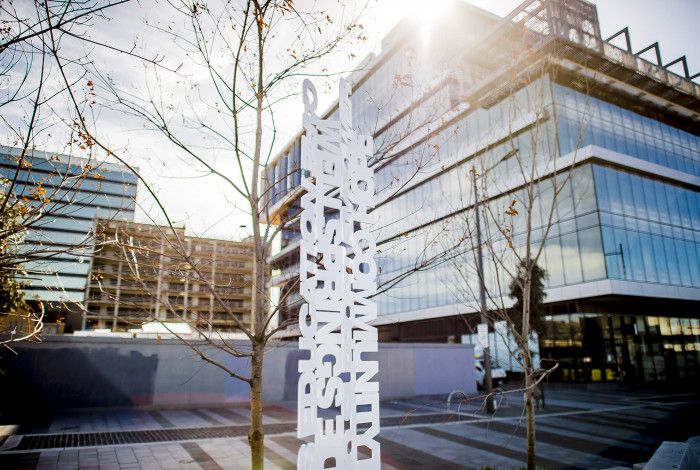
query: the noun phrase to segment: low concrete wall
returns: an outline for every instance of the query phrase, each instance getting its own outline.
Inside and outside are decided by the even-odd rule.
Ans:
[[[700,469],[700,435],[689,439],[685,442],[678,442],[664,441],[657,449],[650,460],[641,467],[645,470],[663,470],[667,469],[690,470],[695,470]]]
[[[232,402],[248,400],[248,385],[230,377],[222,370],[204,361],[188,347],[175,340],[162,340],[58,336],[46,338],[42,343],[20,343],[15,348],[17,355],[7,351],[0,352],[0,384],[5,398],[0,406],[54,408],[131,406],[163,407],[174,406],[214,406]],[[449,393],[457,388],[471,394],[475,391],[473,347],[469,345],[386,343],[380,345],[378,353],[380,393],[382,399]],[[266,355],[264,374],[264,393],[267,400],[297,400],[297,363],[302,354],[293,342],[272,346]],[[231,369],[246,375],[250,367],[247,360],[233,357],[200,344],[204,352]]]
[[[700,436],[696,436],[687,440],[687,451],[684,460],[683,459],[681,470],[685,470],[700,469]]]

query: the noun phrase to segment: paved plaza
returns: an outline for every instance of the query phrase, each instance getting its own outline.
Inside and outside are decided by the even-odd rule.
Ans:
[[[175,410],[98,410],[60,413],[42,423],[24,423],[19,426],[3,426],[0,468],[57,469],[249,469],[249,454],[246,436],[248,419],[245,404],[222,408]],[[583,388],[556,389],[551,386],[546,395],[546,408],[537,412],[537,446],[538,464],[549,469],[600,469],[630,466],[647,460],[663,440],[683,441],[698,433],[697,418],[700,414],[700,397],[692,394],[610,390],[589,391]],[[388,469],[519,468],[524,458],[524,422],[522,418],[522,397],[519,392],[503,396],[497,414],[492,419],[484,415],[479,397],[465,400],[453,396],[448,410],[447,397],[384,402],[381,410],[382,422],[381,441],[383,467]],[[266,469],[295,469],[296,455],[300,442],[295,435],[295,403],[275,403],[266,405]]]

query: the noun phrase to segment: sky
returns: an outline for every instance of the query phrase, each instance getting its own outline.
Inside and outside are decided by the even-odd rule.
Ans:
[[[109,77],[109,83],[137,98],[161,99],[167,106],[169,121],[181,131],[188,143],[225,174],[235,174],[235,168],[228,153],[220,152],[220,142],[198,131],[187,129],[179,121],[197,116],[210,123],[217,132],[227,133],[231,128],[217,118],[216,110],[205,105],[212,102],[214,90],[207,84],[208,77],[197,67],[184,43],[173,38],[170,32],[184,26],[183,17],[173,14],[165,0],[144,1],[111,11],[111,21],[103,21],[91,32],[93,39],[129,48],[152,57],[156,53],[164,66],[175,68],[182,63],[177,75],[162,69],[148,68],[124,55],[100,48],[86,49],[100,74],[97,80],[97,104],[89,108],[97,124],[98,135],[140,169],[142,174],[167,209],[170,219],[193,235],[237,240],[251,232],[249,218],[241,209],[241,200],[219,177],[208,174],[183,156],[183,152],[172,146],[139,119],[116,111],[103,77]],[[700,0],[597,0],[596,4],[604,38],[629,25],[633,49],[638,50],[658,40],[665,63],[686,54],[691,74],[700,71],[700,52],[697,27],[700,22]],[[440,13],[441,1],[401,0],[370,0],[360,21],[365,38],[326,57],[309,72],[334,72],[328,77],[314,79],[322,93],[321,110],[334,100],[337,87],[336,80],[355,68],[369,51],[379,52],[382,38],[407,14],[423,19]],[[277,104],[274,140],[266,141],[274,153],[283,147],[301,127],[302,99],[294,94],[301,84],[296,80],[286,92],[293,95]],[[350,3],[337,0],[298,0],[294,3],[300,8],[326,10],[336,21],[319,23],[329,31],[353,13]],[[136,221],[162,224],[166,220],[142,185],[137,200]],[[65,147],[66,133],[48,125],[37,144],[50,151],[62,151]],[[503,17],[522,0],[469,0],[474,5]],[[283,54],[287,44],[294,48],[294,34],[282,24],[280,36],[274,40]],[[212,59],[223,73],[230,71],[228,55],[219,53]],[[19,107],[12,112],[3,110],[7,120],[20,119],[27,110]],[[13,138],[5,128],[0,128],[4,135],[3,143],[11,145]],[[267,136],[272,128],[268,121]]]

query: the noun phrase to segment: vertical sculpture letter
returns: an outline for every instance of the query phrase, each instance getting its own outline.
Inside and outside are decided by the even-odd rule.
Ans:
[[[300,347],[309,357],[299,360],[298,405],[298,437],[310,441],[300,447],[297,464],[300,469],[342,468],[347,469],[380,469],[379,423],[378,362],[362,353],[377,353],[378,344],[377,329],[369,324],[377,317],[377,304],[368,298],[376,292],[376,242],[368,227],[371,222],[368,211],[373,208],[375,191],[373,172],[368,166],[368,159],[373,153],[371,137],[358,135],[352,128],[351,89],[349,82],[340,80],[338,120],[321,119],[316,115],[317,95],[312,82],[304,80],[304,122],[305,135],[302,139],[302,185],[305,191],[301,200],[300,293],[304,301],[299,314]]]

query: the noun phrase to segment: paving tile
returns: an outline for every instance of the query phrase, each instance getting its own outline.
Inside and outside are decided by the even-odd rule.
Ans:
[[[59,414],[44,427],[52,434],[44,439],[48,445],[91,443],[95,448],[69,447],[62,449],[39,450],[40,440],[27,440],[26,454],[5,455],[0,452],[0,468],[15,468],[14,462],[22,459],[35,463],[29,468],[52,469],[98,467],[102,469],[121,468],[250,468],[249,447],[245,438],[248,409],[242,405],[220,408],[157,411],[172,426],[165,427],[157,422],[150,410],[116,410]],[[588,464],[594,467],[623,463],[628,465],[647,459],[662,440],[678,440],[684,428],[672,424],[700,414],[700,400],[683,399],[694,403],[686,405],[675,404],[656,393],[591,393],[559,391],[548,391],[547,409],[538,414],[538,453],[544,463],[558,463],[575,469]],[[515,426],[521,412],[522,400],[515,395],[509,399],[509,407],[501,409],[496,419],[489,422],[466,422],[484,418],[484,414],[470,405],[467,413],[447,412],[445,400],[410,400],[385,403],[382,407],[382,465],[387,469],[464,467],[464,462],[498,463],[502,467],[519,466],[524,455],[524,431]],[[285,403],[266,406],[266,468],[294,468],[300,442],[293,434],[294,406]],[[90,441],[78,441],[75,429],[101,431]],[[215,434],[222,428],[221,423],[239,434]],[[113,445],[103,436],[117,436],[122,445]],[[158,429],[156,434],[143,434],[143,429]],[[140,429],[142,434],[116,432]],[[162,442],[175,436],[178,443]],[[143,444],[129,445],[137,437]],[[148,435],[162,441],[145,440]],[[187,430],[181,426],[197,426]]]

